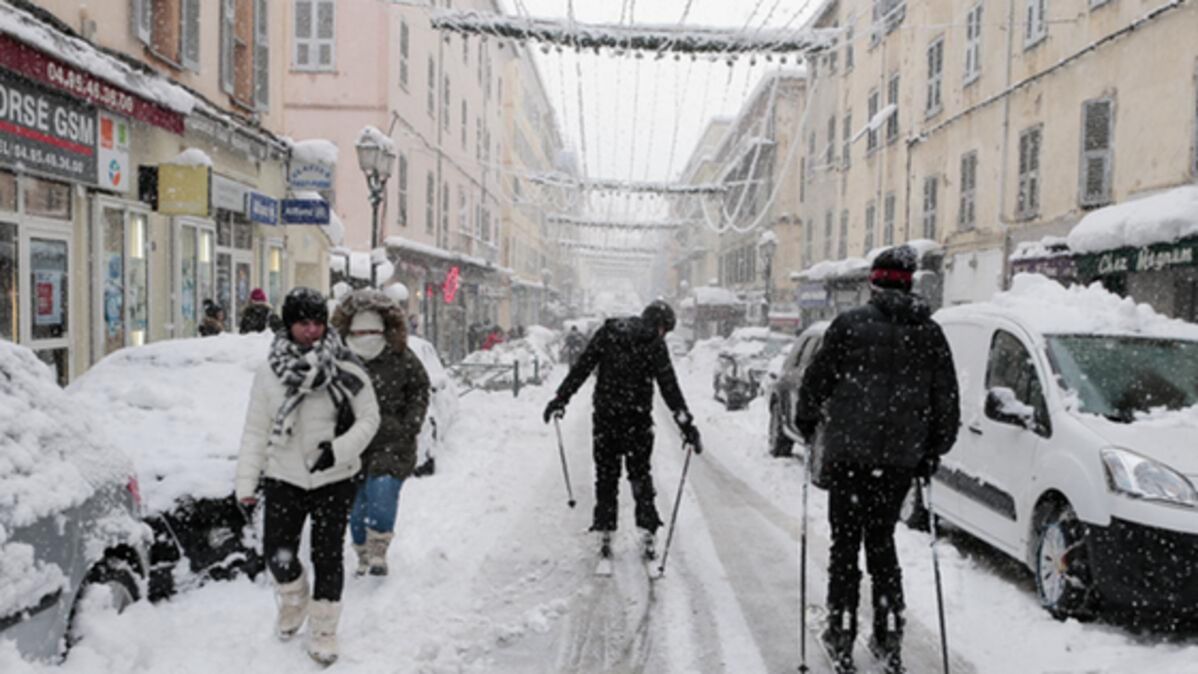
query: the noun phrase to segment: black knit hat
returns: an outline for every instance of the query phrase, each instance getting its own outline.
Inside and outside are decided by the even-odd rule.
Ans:
[[[289,330],[293,324],[301,320],[310,319],[327,325],[328,319],[328,309],[326,299],[319,291],[305,287],[298,287],[291,290],[285,298],[282,309],[282,319],[285,327]]]
[[[655,329],[664,328],[665,332],[669,332],[673,330],[676,324],[676,318],[673,310],[664,300],[655,300],[646,307],[642,313],[642,319],[650,328]]]
[[[912,247],[904,244],[886,249],[875,258],[872,264],[869,279],[872,285],[882,288],[889,288],[910,291],[912,285],[914,274],[918,267],[918,255]]]

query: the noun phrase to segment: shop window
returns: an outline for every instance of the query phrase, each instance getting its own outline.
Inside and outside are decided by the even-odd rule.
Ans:
[[[283,299],[283,247],[277,243],[271,243],[266,248],[263,289],[267,294],[269,303],[276,308],[280,307]]]
[[[68,244],[65,240],[30,238],[30,309],[32,317],[31,336],[33,340],[47,340],[64,338],[68,335],[69,321],[68,290]]]
[[[217,245],[223,248],[232,247],[232,231],[233,225],[230,219],[222,216],[223,211],[218,211],[217,226]]]
[[[34,178],[27,178],[21,182],[24,186],[24,211],[27,215],[62,220],[70,220],[72,216],[71,199],[71,185]]]
[[[104,325],[103,352],[107,354],[128,345],[144,345],[148,338],[148,280],[147,215],[113,207],[103,207],[102,228],[102,312]]]
[[[16,342],[19,329],[19,305],[18,296],[19,252],[18,247],[19,241],[17,225],[0,221],[0,338]]]
[[[15,212],[17,209],[17,182],[16,175],[10,172],[4,171],[0,171],[0,211],[6,211]]]
[[[221,252],[216,255],[216,300],[225,311],[224,329],[228,331],[232,329],[234,295],[233,294],[233,261],[231,253]]]

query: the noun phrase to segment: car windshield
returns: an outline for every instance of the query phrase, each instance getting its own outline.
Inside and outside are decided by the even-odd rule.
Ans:
[[[1160,408],[1175,410],[1198,404],[1198,342],[1140,337],[1063,335],[1049,337],[1047,341],[1052,364],[1063,386],[1078,395],[1081,411],[1102,416],[1124,423],[1133,421],[1137,414]]]

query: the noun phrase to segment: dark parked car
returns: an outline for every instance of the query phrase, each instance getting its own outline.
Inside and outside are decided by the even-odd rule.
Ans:
[[[794,422],[794,418],[799,391],[803,375],[822,343],[829,322],[819,322],[804,330],[799,336],[795,345],[787,356],[780,374],[777,380],[770,389],[770,400],[769,449],[773,456],[787,456],[791,454],[793,442],[790,437],[797,437],[798,432]]]
[[[713,377],[714,398],[723,402],[728,410],[738,410],[744,408],[754,398],[761,394],[769,382],[770,363],[781,356],[795,342],[791,335],[760,328],[740,328],[734,331],[720,350]]]

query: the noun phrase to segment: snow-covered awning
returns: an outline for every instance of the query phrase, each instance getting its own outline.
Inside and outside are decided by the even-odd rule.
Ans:
[[[1071,231],[1066,240],[1070,249],[1078,254],[1172,242],[1180,239],[1198,235],[1198,186],[1188,185],[1102,208],[1089,212]]]
[[[868,270],[874,259],[884,251],[895,246],[882,246],[870,250],[865,257],[851,257],[840,260],[828,260],[817,263],[803,270],[791,273],[789,278],[793,281],[819,281],[856,274]],[[937,242],[927,239],[916,239],[898,245],[905,245],[914,249],[920,261],[928,254],[941,250],[942,246]]]
[[[483,258],[472,256],[397,236],[393,236],[385,239],[384,243],[385,247],[399,249],[402,258],[402,252],[406,251],[433,258],[455,263],[472,265],[482,268],[498,269],[490,262]]]
[[[741,304],[742,302],[733,291],[726,288],[714,286],[701,286],[693,289],[694,300],[697,305],[723,305],[728,306]]]

